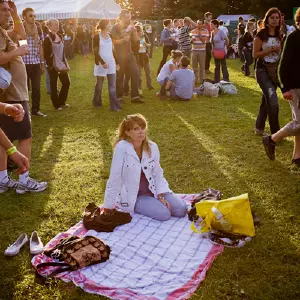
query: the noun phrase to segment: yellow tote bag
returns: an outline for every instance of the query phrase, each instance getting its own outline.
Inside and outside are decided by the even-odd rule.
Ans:
[[[196,209],[197,215],[203,219],[200,225],[202,229],[198,230],[195,225],[195,221],[192,223],[191,228],[194,232],[199,233],[208,232],[212,229],[230,232],[230,233],[235,234],[244,235],[252,237],[255,235],[255,231],[254,224],[249,201],[248,194],[244,194],[239,196],[219,201],[210,200],[206,200],[202,202],[196,203]],[[224,226],[224,223],[228,225],[230,226]]]

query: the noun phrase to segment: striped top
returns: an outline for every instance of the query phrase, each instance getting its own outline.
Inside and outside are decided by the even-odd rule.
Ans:
[[[190,33],[191,29],[191,28],[187,26],[184,26],[179,29],[179,37],[178,35],[179,40],[178,45],[179,43],[179,50],[191,50],[191,41],[189,33]]]
[[[202,39],[199,38],[205,38],[208,42],[209,38],[209,31],[203,27],[200,32],[198,29],[194,29],[192,32],[192,51],[206,51],[206,43],[200,40]]]

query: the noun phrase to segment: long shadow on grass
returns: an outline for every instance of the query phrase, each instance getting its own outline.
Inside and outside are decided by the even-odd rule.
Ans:
[[[37,230],[41,236],[42,240],[46,240],[44,232],[46,229],[42,232],[40,227],[45,218],[51,217],[43,214],[45,206],[49,200],[51,189],[51,177],[52,171],[57,161],[62,145],[64,133],[64,128],[61,126],[52,127],[51,132],[52,136],[50,142],[45,146],[45,142],[50,126],[43,130],[34,132],[35,139],[33,149],[31,164],[31,176],[36,179],[41,180],[48,181],[48,190],[42,193],[19,195],[12,194],[14,191],[1,196],[0,207],[0,226],[1,252],[3,252],[10,242],[14,241],[23,231],[30,237],[32,231]],[[13,299],[14,288],[23,278],[27,273],[33,272],[30,262],[31,258],[27,244],[16,257],[8,258],[0,255],[0,263],[1,267],[0,272],[0,299]],[[44,149],[42,155],[40,149]],[[36,154],[35,149],[38,149]]]
[[[177,119],[181,121],[183,126],[194,135],[200,147],[211,153],[211,160],[207,162],[207,158],[199,159],[199,166],[204,174],[202,180],[208,175],[211,169],[214,174],[216,169],[220,171],[222,175],[219,179],[219,186],[215,186],[227,196],[232,196],[248,192],[253,206],[262,219],[262,226],[257,229],[257,236],[246,248],[238,250],[227,250],[223,257],[219,259],[212,270],[214,282],[211,282],[209,275],[203,286],[204,290],[200,287],[196,294],[195,299],[209,288],[214,287],[213,295],[217,298],[236,297],[244,295],[249,296],[249,299],[296,299],[299,293],[297,276],[300,264],[300,256],[295,245],[299,229],[299,219],[300,205],[295,204],[299,195],[299,191],[297,187],[297,176],[293,176],[286,170],[277,165],[271,172],[267,167],[265,171],[255,159],[258,155],[257,149],[244,149],[244,153],[220,139],[220,131],[215,135],[212,128],[202,126],[191,114],[177,112],[170,106]],[[287,178],[294,182],[292,186],[280,181],[280,177]],[[255,158],[245,163],[243,159],[246,154]],[[260,174],[262,177],[253,181],[252,174]],[[285,196],[284,197],[276,195],[276,190]],[[264,183],[264,177],[268,177],[268,184]],[[226,276],[221,276],[216,274],[224,274],[226,269]]]

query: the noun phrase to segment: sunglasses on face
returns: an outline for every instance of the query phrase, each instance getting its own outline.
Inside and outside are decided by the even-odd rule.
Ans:
[[[35,18],[37,16],[35,15],[28,15],[29,18]]]

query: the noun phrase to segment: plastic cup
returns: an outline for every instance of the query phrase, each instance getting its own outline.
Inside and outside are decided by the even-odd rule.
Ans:
[[[27,45],[28,44],[27,40],[19,40],[19,45],[22,46],[23,45]]]
[[[197,99],[197,93],[195,91],[193,94],[193,99]]]

